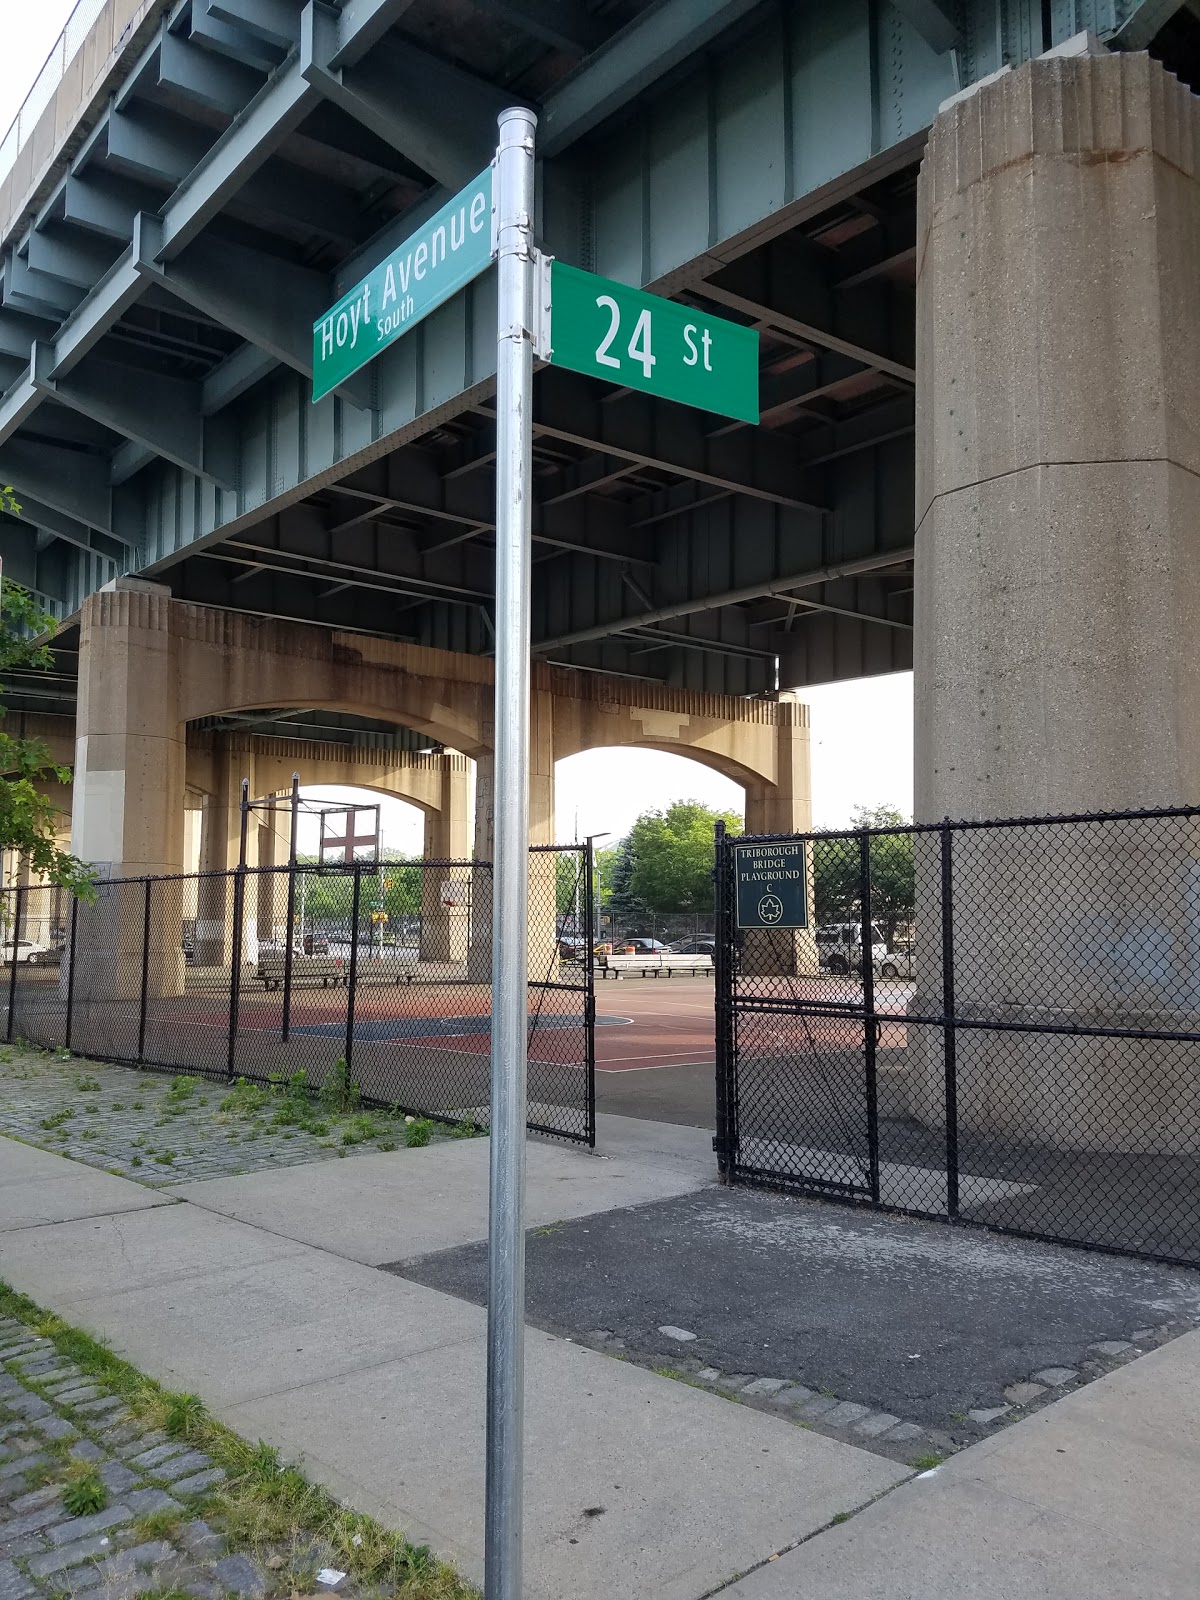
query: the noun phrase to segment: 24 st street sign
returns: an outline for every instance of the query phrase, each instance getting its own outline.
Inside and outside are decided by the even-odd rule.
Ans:
[[[751,423],[759,423],[758,332],[555,260],[550,265],[551,363],[611,382]]]
[[[322,398],[481,273],[492,261],[492,169],[490,165],[345,295],[313,325],[313,402]]]

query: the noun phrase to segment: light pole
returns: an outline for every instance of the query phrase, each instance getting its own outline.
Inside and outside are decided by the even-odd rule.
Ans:
[[[601,911],[602,901],[599,857],[594,850],[594,841],[611,836],[611,830],[587,835],[586,842],[593,861],[595,882],[594,886],[595,898],[594,909],[594,933],[598,941],[601,931]],[[593,953],[590,949],[587,953],[587,958],[590,963]]]

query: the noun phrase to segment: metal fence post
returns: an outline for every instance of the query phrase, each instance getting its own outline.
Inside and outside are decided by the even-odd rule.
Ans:
[[[596,1079],[595,1036],[596,1014],[594,961],[593,952],[595,941],[594,904],[594,843],[588,838],[584,848],[585,895],[584,936],[585,1007],[586,1027],[587,1117],[588,1146],[594,1149],[596,1140]]]
[[[718,1176],[723,1183],[732,1182],[736,1147],[736,1120],[730,983],[731,931],[728,914],[727,847],[725,823],[719,819],[714,826],[714,867],[713,871],[715,902],[714,995],[716,1090],[714,1150],[717,1156]]]
[[[227,1079],[233,1080],[235,1067],[239,1010],[245,895],[246,861],[249,809],[249,779],[243,779],[242,786],[239,865],[234,874],[233,889],[233,925],[230,943],[230,1001],[227,1055]]]
[[[79,902],[78,898],[72,894],[68,952],[68,964],[64,1048],[69,1050],[72,1043],[74,998],[77,954],[77,933]]]
[[[144,1058],[147,1014],[149,957],[151,910],[151,894],[152,880],[148,877],[145,881],[140,1002],[138,1049],[137,1059],[140,1063]]]
[[[947,817],[940,828],[941,866],[942,993],[946,1144],[947,1212],[952,1220],[957,1218],[959,1210],[959,1166],[956,1053],[952,870],[952,825]]]
[[[880,1198],[879,1145],[873,951],[874,941],[870,852],[871,834],[865,829],[859,834],[860,854],[860,944],[863,991],[864,1058],[868,1143],[869,1176],[872,1201],[878,1205]]]
[[[295,915],[296,863],[298,828],[299,790],[299,774],[294,772],[292,781],[290,835],[286,912],[281,1039],[284,1044],[289,1039],[293,964],[293,935]],[[346,827],[348,837],[353,835],[352,824],[348,819]],[[274,884],[272,884],[271,905],[274,910]]]
[[[17,981],[17,955],[18,945],[23,925],[23,914],[27,886],[17,886],[14,891],[14,921],[11,944],[11,969],[10,973],[7,1034],[7,1042],[12,1044],[14,1037],[15,1008]]]
[[[353,872],[352,905],[351,915],[349,968],[347,978],[347,1013],[344,1055],[348,1071],[352,1065],[357,975],[358,930],[361,895],[361,864],[355,861]]]
[[[530,579],[533,341],[536,264],[532,230],[535,208],[534,113],[518,106],[501,112],[495,177],[498,253],[496,423],[496,529],[494,837],[487,1411],[485,1537],[485,1591],[489,1600],[521,1600],[522,1575],[525,1252],[524,1201],[527,1100],[528,935],[528,767],[530,704]]]

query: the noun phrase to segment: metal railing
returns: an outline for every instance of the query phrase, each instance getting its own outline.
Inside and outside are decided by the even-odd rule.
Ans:
[[[4,179],[14,166],[20,151],[32,136],[39,120],[72,61],[103,10],[107,0],[77,0],[76,5],[17,112],[0,145],[0,182]]]

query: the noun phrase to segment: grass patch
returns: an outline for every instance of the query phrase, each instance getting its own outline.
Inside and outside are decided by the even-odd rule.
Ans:
[[[918,1471],[929,1471],[941,1465],[946,1458],[938,1454],[926,1454],[914,1459],[910,1464]]]
[[[425,1547],[414,1544],[362,1514],[348,1510],[296,1468],[284,1463],[276,1450],[260,1441],[253,1445],[214,1420],[195,1396],[170,1393],[116,1356],[106,1345],[39,1308],[34,1302],[0,1282],[0,1316],[15,1318],[52,1342],[59,1353],[123,1400],[133,1414],[149,1425],[185,1438],[225,1469],[227,1480],[199,1499],[199,1514],[217,1522],[233,1548],[266,1554],[283,1547],[303,1551],[316,1541],[329,1545],[333,1560],[362,1584],[393,1588],[398,1600],[479,1600],[479,1593]],[[171,1536],[149,1516],[134,1525],[147,1537]],[[44,1462],[41,1483],[53,1482],[63,1467],[58,1460]],[[158,1600],[182,1600],[168,1590],[157,1592]]]
[[[168,1509],[164,1509],[137,1517],[132,1525],[138,1544],[161,1540],[165,1540],[172,1543],[177,1542],[184,1523],[180,1514]]]

